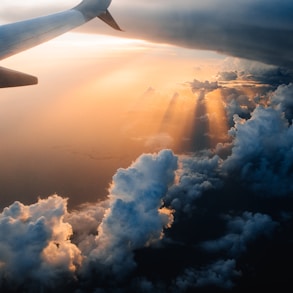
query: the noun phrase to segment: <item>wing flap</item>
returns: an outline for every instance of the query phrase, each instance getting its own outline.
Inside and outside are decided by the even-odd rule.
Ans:
[[[0,88],[14,87],[32,85],[39,83],[37,77],[28,74],[13,70],[2,67],[0,67]]]

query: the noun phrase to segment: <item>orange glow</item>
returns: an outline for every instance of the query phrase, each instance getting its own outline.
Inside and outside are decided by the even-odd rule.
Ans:
[[[209,129],[211,141],[211,142],[214,147],[216,143],[227,141],[228,139],[228,134],[227,136],[228,128],[228,124],[226,116],[224,109],[220,91],[220,89],[218,89],[214,91],[207,94],[205,98],[206,106],[209,119]]]
[[[209,78],[217,70],[210,65],[221,61],[213,58],[202,60],[187,50],[179,49],[164,45],[156,45],[142,41],[121,39],[94,35],[67,34],[51,42],[39,46],[0,62],[2,66],[38,76],[40,83],[36,86],[1,90],[0,120],[5,127],[2,137],[1,149],[3,154],[1,163],[10,177],[5,179],[11,187],[16,168],[21,174],[23,182],[15,192],[18,200],[25,202],[32,198],[31,203],[38,196],[48,196],[42,192],[46,188],[63,196],[70,196],[69,204],[100,199],[107,195],[107,188],[118,167],[126,167],[143,152],[154,152],[164,148],[172,148],[176,153],[191,150],[192,141],[191,130],[193,126],[196,103],[196,97],[186,83],[195,77],[203,80]],[[23,174],[39,179],[29,186],[29,181]],[[32,187],[24,194],[22,185]]]

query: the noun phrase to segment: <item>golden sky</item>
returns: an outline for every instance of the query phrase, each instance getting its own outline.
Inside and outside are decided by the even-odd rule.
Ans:
[[[56,39],[2,61],[2,66],[38,76],[39,84],[35,86],[5,89],[1,90],[0,104],[2,168],[2,193],[9,194],[8,203],[16,200],[33,201],[38,196],[46,196],[54,192],[71,198],[70,203],[77,203],[95,199],[107,193],[106,189],[117,168],[126,166],[143,152],[152,152],[166,147],[180,151],[181,142],[188,139],[188,132],[185,128],[194,107],[196,98],[186,83],[195,78],[202,80],[214,78],[224,57],[215,53],[182,49],[162,44],[155,44],[144,41],[106,36],[68,33]]]

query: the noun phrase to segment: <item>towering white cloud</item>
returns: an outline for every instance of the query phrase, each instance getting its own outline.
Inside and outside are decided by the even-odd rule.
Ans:
[[[98,266],[104,266],[105,270],[109,269],[116,274],[125,274],[135,266],[133,255],[134,250],[151,244],[159,240],[163,237],[163,230],[171,225],[173,221],[172,210],[163,207],[163,199],[169,187],[174,181],[175,176],[174,172],[177,168],[177,158],[168,150],[164,150],[155,155],[143,155],[127,169],[119,169],[113,178],[113,184],[110,190],[110,207],[106,212],[102,222],[98,229],[98,235],[95,240],[96,244],[96,248],[90,252],[88,257],[91,265]]]
[[[280,111],[269,107],[258,106],[253,112],[251,118],[247,120],[241,118],[237,115],[234,116],[235,125],[229,132],[234,138],[232,153],[223,164],[223,170],[230,174],[234,172],[238,174],[252,189],[265,195],[283,195],[293,191],[292,182],[292,175],[293,159],[291,154],[293,138],[293,129]]]

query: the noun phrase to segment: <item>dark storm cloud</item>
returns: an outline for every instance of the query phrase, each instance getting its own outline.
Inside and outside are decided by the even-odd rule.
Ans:
[[[228,55],[260,61],[265,63],[278,65],[285,67],[293,68],[293,59],[292,55],[293,43],[293,3],[289,0],[280,1],[274,0],[269,2],[264,0],[250,1],[243,0],[231,2],[227,0],[223,1],[215,0],[201,4],[196,1],[173,1],[150,2],[138,1],[129,5],[114,2],[111,8],[117,20],[125,31],[124,35],[152,41],[166,43],[191,48],[217,51]],[[92,30],[98,31],[95,24],[91,23]]]

